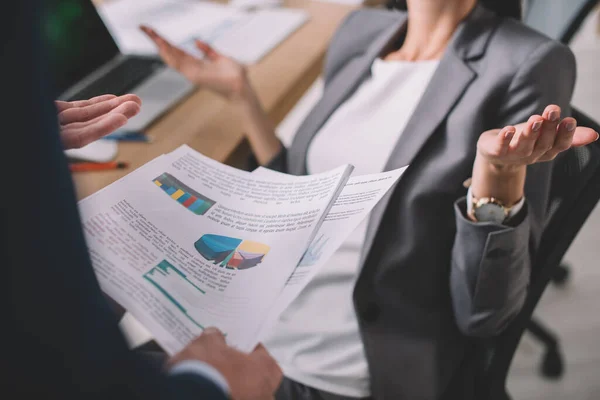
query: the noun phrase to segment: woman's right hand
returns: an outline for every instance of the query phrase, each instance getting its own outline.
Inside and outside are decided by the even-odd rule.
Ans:
[[[253,90],[248,80],[245,67],[233,60],[217,52],[207,44],[201,41],[196,41],[196,45],[205,55],[206,59],[199,59],[172,45],[150,28],[143,25],[141,28],[157,46],[161,57],[167,65],[178,71],[193,83],[199,86],[213,91],[231,100],[235,100],[235,104],[243,122],[242,130],[245,134],[256,158],[261,165],[265,165],[272,160],[274,156],[281,151],[281,144],[276,136],[273,125],[264,111],[256,94]]]
[[[139,27],[157,46],[160,56],[167,65],[179,72],[194,84],[213,91],[227,98],[232,99],[243,97],[250,87],[248,81],[245,67],[234,60],[219,53],[206,43],[199,40],[195,41],[196,46],[206,55],[206,59],[200,59],[172,45],[151,28],[146,26]]]

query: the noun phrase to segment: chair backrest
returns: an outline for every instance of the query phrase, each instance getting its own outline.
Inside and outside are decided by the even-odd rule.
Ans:
[[[524,16],[523,20],[525,24],[537,30],[554,39],[566,44],[570,41],[581,25],[585,18],[599,2],[599,0],[527,0],[525,4]]]
[[[506,331],[493,341],[485,380],[480,387],[486,392],[479,397],[488,400],[504,400],[506,380],[513,357],[523,333],[555,269],[560,263],[573,240],[600,199],[600,140],[584,147],[570,149],[554,161],[549,208],[549,216],[533,267],[528,295],[523,309]],[[580,126],[586,126],[600,132],[600,125],[584,114],[573,108],[572,114]]]

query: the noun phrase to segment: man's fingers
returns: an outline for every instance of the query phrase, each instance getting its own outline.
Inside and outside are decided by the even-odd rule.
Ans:
[[[57,100],[56,102],[55,100],[55,105],[59,113],[65,110],[73,107],[72,103],[70,102],[63,101]]]
[[[65,128],[80,128],[88,126],[95,123],[102,118],[109,114],[118,113],[124,116],[129,119],[133,117],[138,114],[141,109],[138,103],[132,101],[128,101],[120,105],[111,111],[107,114],[97,117],[89,121],[83,122],[77,122],[73,123],[63,126]]]
[[[103,101],[112,99],[117,97],[117,96],[109,94],[98,96],[87,100],[69,101],[71,102],[58,100],[54,102],[59,113],[67,109],[75,107],[81,107],[89,105],[98,103]]]
[[[130,101],[140,104],[142,102],[137,95],[124,95],[124,96],[113,98],[96,103],[81,107],[71,107],[58,114],[59,121],[61,125],[65,125],[76,122],[85,122],[108,113],[115,108],[124,103]]]
[[[510,151],[523,158],[529,157],[532,153],[542,128],[543,122],[542,116],[535,115],[530,117],[528,121],[512,141],[510,147]]]
[[[113,99],[118,97],[118,96],[111,94],[104,94],[106,95],[102,95],[94,97],[90,99],[80,100],[68,102],[70,106],[69,108],[76,107],[84,107],[90,105],[99,103],[104,101]]]
[[[127,118],[129,119],[133,117],[138,114],[141,110],[140,104],[136,102],[132,101],[126,101],[126,102],[122,104],[113,110],[111,112],[119,113],[123,115]]]
[[[107,94],[103,95],[97,96],[87,100],[83,100],[73,101],[71,102],[72,106],[77,107],[81,107],[85,106],[99,103],[104,101],[113,99],[118,97],[118,96],[111,94]]]
[[[97,117],[109,112],[123,103],[132,102],[141,105],[141,99],[136,95],[129,94],[118,97],[110,95],[99,96],[93,99],[75,102],[71,102],[73,106],[59,114],[59,122],[63,125],[75,122],[82,122],[89,121]]]
[[[61,130],[61,136],[63,144],[66,149],[75,148],[80,148],[114,131],[127,123],[127,118],[123,115],[119,113],[111,113],[100,118],[92,124],[79,128],[65,128]]]
[[[55,102],[57,109],[59,113],[67,109],[75,107],[81,107],[89,105],[98,103],[103,101],[112,99],[118,97],[109,93],[105,95],[97,96],[93,98],[87,100],[69,101],[71,102],[57,100]]]
[[[104,101],[113,99],[118,98],[122,101],[132,101],[136,103],[141,106],[142,102],[141,98],[134,94],[127,94],[118,96],[111,94],[99,95],[101,96],[94,97],[88,100],[83,100],[68,102],[74,107],[82,107],[90,105],[99,103]]]
[[[141,109],[138,103],[132,101],[128,101],[111,110],[108,114],[105,114],[85,122],[74,122],[69,124],[63,125],[63,129],[69,129],[82,128],[88,126],[97,122],[106,116],[114,113],[118,113],[124,116],[129,119],[133,117],[138,114]]]
[[[281,369],[277,363],[262,344],[258,344],[254,350],[250,355],[259,361],[260,366],[266,370],[269,381],[270,386],[275,390],[279,385],[283,377],[283,373]]]
[[[199,337],[199,339],[202,338],[213,341],[216,343],[220,343],[225,344],[225,337],[223,333],[217,328],[213,327],[209,327],[204,329],[202,333]]]
[[[271,357],[268,351],[261,342],[255,348],[251,354],[257,357],[262,358],[271,358]]]
[[[222,332],[217,328],[215,327],[208,327],[204,329],[201,335],[215,335],[219,336],[224,337]]]
[[[140,97],[134,94],[124,94],[126,95],[119,96],[119,98],[121,101],[122,102],[132,101],[136,103],[140,106],[142,106],[142,101]]]

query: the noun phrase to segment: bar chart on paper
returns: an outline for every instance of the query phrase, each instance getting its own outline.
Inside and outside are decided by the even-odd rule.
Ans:
[[[206,292],[187,279],[186,275],[166,260],[164,260],[144,275],[144,278],[152,284],[156,288],[184,314],[190,320],[201,329],[205,328],[194,318],[193,306],[189,303],[200,295],[206,294]]]
[[[216,202],[200,194],[184,184],[169,173],[164,173],[153,180],[154,183],[173,199],[185,207],[196,215],[204,215]]]

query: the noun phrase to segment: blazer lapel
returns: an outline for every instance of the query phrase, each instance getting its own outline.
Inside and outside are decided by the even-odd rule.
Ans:
[[[288,153],[288,169],[291,174],[301,175],[307,173],[306,158],[309,145],[315,135],[331,115],[358,87],[370,73],[370,68],[375,58],[379,56],[382,50],[399,31],[406,20],[406,14],[399,14],[398,22],[383,31],[364,53],[352,59],[328,84],[323,96],[313,109],[300,127],[294,139],[292,146],[295,151]]]
[[[489,19],[493,16],[478,5],[464,23],[460,25],[442,59],[428,86],[396,145],[386,165],[386,171],[409,165],[451,111],[469,85],[475,79],[476,74],[467,64],[467,60],[479,57],[483,54],[491,33]],[[369,220],[365,242],[361,258],[361,265],[363,265],[372,246],[376,234],[393,191],[391,189],[372,211]]]

